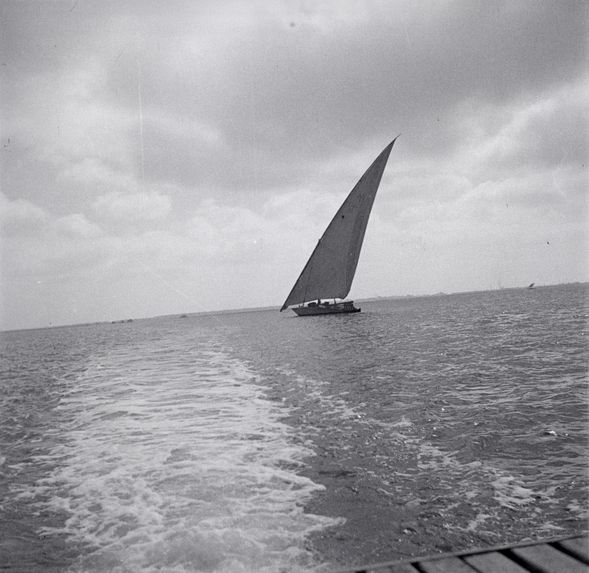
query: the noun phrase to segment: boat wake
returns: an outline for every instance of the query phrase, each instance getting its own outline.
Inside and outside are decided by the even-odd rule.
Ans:
[[[298,473],[309,450],[291,439],[292,429],[279,420],[285,415],[284,407],[266,400],[253,372],[219,348],[203,342],[190,349],[175,347],[174,342],[154,353],[150,346],[121,349],[94,358],[83,374],[69,384],[58,408],[64,424],[56,430],[56,444],[49,457],[57,463],[54,471],[20,496],[46,499],[40,508],[64,513],[64,527],[44,528],[43,535],[65,535],[70,543],[81,547],[73,571],[191,571],[240,572],[310,571],[317,565],[304,543],[307,535],[337,522],[330,518],[303,513],[304,502],[321,487]]]

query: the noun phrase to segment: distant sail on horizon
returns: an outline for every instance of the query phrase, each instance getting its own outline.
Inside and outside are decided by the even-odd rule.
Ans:
[[[373,203],[386,165],[397,136],[379,155],[351,191],[331,221],[315,248],[280,310],[284,310],[289,306],[306,303],[310,301],[319,301],[315,304],[293,308],[298,315],[327,314],[359,311],[352,303],[328,304],[320,305],[322,299],[343,299],[348,295],[355,274],[366,229]]]

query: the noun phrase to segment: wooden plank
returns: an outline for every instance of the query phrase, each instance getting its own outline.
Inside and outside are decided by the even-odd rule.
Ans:
[[[527,569],[525,569],[501,553],[495,552],[488,552],[464,557],[465,561],[481,573],[529,573]]]
[[[367,568],[365,573],[419,573],[419,571],[409,563],[399,563],[395,564],[378,566],[375,568]]]
[[[565,540],[558,542],[556,546],[561,546],[568,552],[580,560],[589,565],[589,537],[577,537],[577,538]]]
[[[580,572],[589,573],[589,569],[576,560],[580,560],[589,565],[589,540],[586,536],[565,536],[543,541],[530,541],[513,544],[467,550],[441,555],[432,555],[353,568],[340,569],[338,573],[398,573],[435,572],[470,573],[474,571],[486,573],[517,573],[533,571],[537,573],[575,573]]]
[[[398,565],[393,565],[389,567],[389,573],[419,573],[419,571],[414,567],[410,564],[396,564]]]
[[[420,567],[424,573],[476,573],[476,570],[472,568],[466,563],[457,557],[450,557],[421,562],[419,563]]]
[[[545,544],[540,544],[526,547],[515,548],[511,551],[526,564],[531,566],[541,573],[587,573],[587,566],[555,548]]]
[[[516,547],[522,547],[534,545],[541,543],[554,543],[573,538],[569,534],[568,536],[556,537],[548,540],[538,541],[529,540],[513,543],[507,543],[481,548],[465,549],[444,554],[444,558],[449,557],[462,557],[466,555],[472,555],[481,553],[496,552],[510,550]],[[413,563],[419,563],[438,559],[442,556],[438,553],[422,555],[418,558],[381,563],[372,565],[372,567],[381,566],[389,566],[394,563],[400,563],[409,561]],[[354,569],[347,568],[339,570],[333,573],[346,573],[364,571],[364,569]]]

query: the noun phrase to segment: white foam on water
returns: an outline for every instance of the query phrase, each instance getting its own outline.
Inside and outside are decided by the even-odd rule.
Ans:
[[[361,419],[364,415],[360,410],[349,405],[342,397],[345,393],[331,394],[326,391],[328,385],[327,382],[298,374],[294,374],[294,384],[300,389],[304,389],[306,399],[315,402],[314,407],[320,409],[324,417],[344,420],[349,419]],[[287,376],[293,375],[292,371],[286,369],[282,369],[282,373]]]
[[[317,567],[304,542],[309,533],[337,523],[332,519],[303,512],[303,504],[321,487],[296,472],[311,451],[293,441],[290,428],[278,420],[285,415],[284,408],[266,400],[253,372],[219,348],[193,341],[193,348],[184,350],[143,348],[114,351],[96,361],[70,386],[59,407],[65,423],[60,430],[62,442],[50,455],[59,462],[54,472],[37,484],[36,494],[50,494],[49,507],[67,512],[65,527],[43,530],[44,534],[64,534],[85,549],[72,571],[171,571],[244,572],[310,571]]]
[[[482,512],[479,512],[474,519],[470,520],[470,521],[464,529],[465,531],[474,532],[484,527],[486,521],[492,518],[490,514]]]
[[[579,500],[573,500],[566,506],[567,510],[573,514],[577,514],[578,515],[586,520],[589,519],[589,514],[586,509]]]
[[[532,487],[526,484],[523,476],[515,476],[497,467],[478,461],[462,463],[457,456],[457,452],[445,451],[430,444],[416,441],[417,451],[417,466],[420,471],[428,473],[455,498],[456,502],[447,502],[443,510],[445,515],[450,515],[454,512],[466,514],[474,509],[476,513],[465,526],[454,524],[455,529],[471,532],[484,532],[494,535],[505,511],[522,511],[520,522],[537,518],[548,507],[557,506],[560,502],[555,495],[557,489],[553,486],[544,488]],[[560,528],[547,520],[543,527],[547,530]],[[463,476],[461,480],[456,480],[457,475]]]
[[[398,428],[409,428],[413,427],[413,423],[404,415],[402,415],[400,420],[398,422],[394,423],[391,424],[391,427]]]
[[[519,506],[530,504],[534,501],[535,491],[525,486],[511,475],[501,475],[491,482],[494,489],[494,499],[501,505],[513,509]]]
[[[537,528],[537,532],[542,533],[554,534],[560,531],[564,531],[564,528],[550,523],[546,523],[541,525]]]

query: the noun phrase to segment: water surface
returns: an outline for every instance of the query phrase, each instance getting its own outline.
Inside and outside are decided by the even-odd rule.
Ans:
[[[3,333],[0,411],[0,560],[13,571],[329,571],[334,567],[582,532],[586,527],[587,496],[586,325],[587,284],[364,302],[362,314],[298,318],[291,313],[271,311],[157,318],[120,324],[105,324]]]

